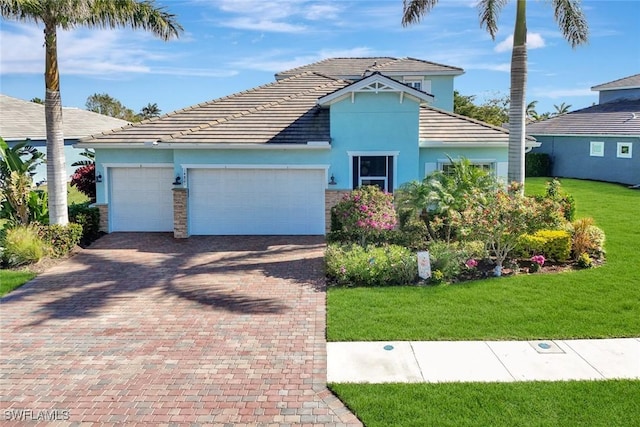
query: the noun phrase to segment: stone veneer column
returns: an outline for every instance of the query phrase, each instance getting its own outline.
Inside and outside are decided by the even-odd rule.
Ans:
[[[327,233],[331,231],[331,208],[337,204],[342,198],[346,194],[350,193],[352,190],[325,190],[325,230]]]
[[[97,208],[99,211],[99,231],[106,233],[108,233],[109,227],[108,218],[108,204],[96,204],[98,203],[92,205]]]
[[[174,224],[174,238],[179,239],[183,239],[188,237],[188,231],[187,226],[188,220],[187,216],[188,190],[187,188],[173,188],[173,202]]]

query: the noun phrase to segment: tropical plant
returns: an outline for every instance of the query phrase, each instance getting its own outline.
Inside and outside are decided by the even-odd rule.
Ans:
[[[95,152],[92,150],[88,149],[84,149],[84,151],[79,153],[79,155],[85,158],[87,160],[78,160],[70,165],[76,167],[87,166],[95,163]]]
[[[441,239],[448,241],[456,237],[459,214],[466,209],[469,196],[473,191],[488,192],[493,192],[500,184],[491,172],[472,164],[469,159],[463,158],[455,161],[449,157],[450,163],[446,170],[432,172],[421,182],[411,182],[403,185],[397,193],[397,203],[399,207],[412,210],[425,221],[431,240],[437,240]]]
[[[44,154],[23,142],[17,144],[12,148],[0,137],[0,217],[19,224],[28,224],[31,220],[42,221],[42,214],[49,212],[41,205],[47,201],[46,194],[32,190],[33,184],[32,176],[37,166],[43,162]]]
[[[88,197],[91,202],[95,202],[96,198],[95,169],[95,164],[91,164],[77,168],[71,178],[70,185],[76,187],[80,192]]]
[[[159,117],[161,112],[161,110],[156,103],[150,104],[152,103],[148,103],[147,106],[143,107],[140,114],[141,119],[149,119],[155,117]]]
[[[509,119],[509,147],[508,180],[524,184],[525,172],[524,168],[526,99],[527,57],[526,41],[527,37],[526,18],[526,0],[517,0],[511,64],[511,73]],[[587,42],[588,35],[588,26],[580,5],[580,0],[550,0],[554,10],[554,17],[564,37],[574,47]],[[507,4],[508,0],[479,0],[477,4],[481,26],[486,28],[494,40],[498,29],[498,16],[503,7]],[[419,22],[422,17],[430,12],[439,0],[403,0],[403,13],[402,22],[404,26]]]
[[[566,114],[569,112],[572,105],[563,102],[559,105],[555,105],[554,103],[554,107],[556,111],[552,113],[552,116],[558,116]]]
[[[129,27],[148,31],[164,40],[179,36],[182,28],[173,15],[156,6],[154,0],[30,0],[0,0],[0,13],[3,18],[42,24],[44,28],[45,66],[45,116],[47,135],[47,175],[49,198],[49,211],[50,223],[64,225],[68,224],[67,189],[67,180],[65,174],[64,139],[62,128],[62,106],[60,92],[60,80],[58,64],[57,33],[58,29],[67,30],[79,27],[104,28]]]
[[[21,225],[5,230],[0,245],[3,249],[2,254],[2,261],[9,266],[14,267],[26,264],[35,263],[39,261],[44,257],[49,254],[51,250],[40,236],[38,227],[34,225]]]

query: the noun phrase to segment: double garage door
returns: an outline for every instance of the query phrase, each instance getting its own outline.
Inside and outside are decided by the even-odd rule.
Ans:
[[[325,171],[320,169],[222,169],[193,169],[189,171],[189,229],[191,235],[322,235],[325,230],[324,205]]]
[[[326,174],[324,169],[243,169],[217,168],[213,169],[190,169],[188,173],[189,198],[188,203],[188,226],[190,235],[321,235],[325,233],[324,195]],[[111,231],[173,231],[173,197],[171,184],[173,177],[173,168],[112,168],[110,174],[110,227]]]

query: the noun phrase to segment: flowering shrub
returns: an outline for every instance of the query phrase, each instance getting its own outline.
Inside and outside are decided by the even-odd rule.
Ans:
[[[364,245],[368,237],[372,237],[377,233],[394,229],[397,223],[396,214],[393,204],[393,195],[383,192],[376,186],[364,186],[344,196],[342,200],[332,208],[332,231],[343,233]]]
[[[91,201],[95,202],[96,196],[95,171],[95,164],[91,164],[82,166],[75,170],[75,171],[71,178],[71,186],[75,186],[79,191],[89,197]]]
[[[330,281],[338,285],[359,286],[380,286],[405,285],[414,282],[417,275],[417,256],[409,250],[400,246],[390,245],[383,247],[371,247],[365,248],[359,245],[344,246],[336,244],[330,244],[327,248],[325,255],[325,262],[326,274]]]
[[[517,246],[519,237],[523,233],[532,233],[546,226],[546,211],[543,205],[534,199],[523,195],[516,187],[511,187],[506,191],[502,189],[492,193],[472,192],[468,202],[468,207],[461,215],[461,231],[464,236],[485,242],[489,250],[495,257],[497,272],[501,269],[505,260]]]
[[[532,264],[529,271],[531,272],[535,272],[539,271],[542,266],[544,265],[545,261],[545,257],[542,255],[534,255],[530,260]]]
[[[470,259],[465,262],[466,267],[470,269],[473,269],[477,267],[478,263],[475,259]]]

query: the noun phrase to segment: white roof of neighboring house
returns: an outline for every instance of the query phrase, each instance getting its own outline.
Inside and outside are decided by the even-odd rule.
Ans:
[[[46,140],[46,131],[44,105],[0,94],[0,136],[7,141],[21,141],[28,138],[32,140]],[[76,108],[63,107],[63,133],[65,139],[79,139],[87,136],[105,131],[130,125],[128,121],[123,120]]]

